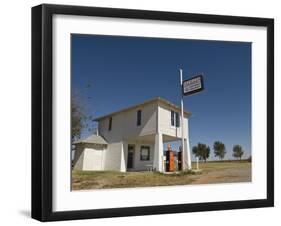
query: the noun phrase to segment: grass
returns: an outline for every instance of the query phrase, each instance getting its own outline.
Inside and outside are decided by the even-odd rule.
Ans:
[[[172,174],[166,175],[156,172],[125,172],[127,173],[108,171],[104,171],[100,172],[96,171],[73,171],[72,174],[73,179],[72,188],[74,190],[84,189],[107,188],[112,188],[135,187],[160,186],[176,185],[191,183],[192,179],[187,176],[191,173],[179,174]]]
[[[241,167],[246,167],[246,168],[251,166],[251,164],[250,162],[242,161],[212,161],[208,162],[205,162],[207,163],[201,162],[199,164],[199,168],[205,170],[210,170],[227,169]],[[195,169],[196,169],[196,163],[193,162],[192,164],[192,168]]]
[[[212,162],[200,163],[199,168],[203,170],[199,172],[188,171],[175,174],[164,174],[156,172],[127,172],[125,173],[113,171],[80,171],[72,170],[72,189],[75,190],[92,189],[115,188],[143,187],[160,186],[181,185],[201,183],[213,183],[247,181],[251,172],[251,163],[247,162],[240,162],[236,161],[230,162],[220,162]],[[196,163],[193,163],[193,169],[196,169]],[[241,176],[246,173],[246,178]]]

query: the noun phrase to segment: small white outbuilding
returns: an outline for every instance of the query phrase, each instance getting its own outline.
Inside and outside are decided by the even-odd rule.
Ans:
[[[107,148],[107,143],[101,136],[95,135],[91,135],[91,136],[87,138],[73,143],[75,146],[75,154],[74,163],[75,161],[74,169],[79,170],[102,170],[104,167],[104,159],[105,151]]]

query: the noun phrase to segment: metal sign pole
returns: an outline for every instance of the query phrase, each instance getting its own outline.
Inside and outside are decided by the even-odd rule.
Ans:
[[[183,97],[186,96],[194,94],[200,92],[204,90],[204,86],[203,75],[201,74],[188,79],[183,81],[183,70],[179,68],[180,75],[181,95],[181,112],[182,138],[182,168],[183,170],[187,169],[190,170],[192,169],[191,160],[191,156],[188,135],[186,138],[186,144],[185,146],[184,135],[184,116],[183,101]],[[187,126],[186,132],[188,132],[188,128]]]
[[[182,126],[181,130],[182,142],[182,161],[181,159],[182,163],[181,162],[182,166],[182,171],[184,171],[186,167],[185,166],[185,155],[184,134],[184,114],[183,105],[184,107],[183,98],[182,86],[183,82],[183,70],[181,69],[179,69],[180,75],[181,95],[181,124]]]

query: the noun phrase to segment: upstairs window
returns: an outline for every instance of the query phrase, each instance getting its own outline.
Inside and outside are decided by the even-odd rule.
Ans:
[[[111,131],[112,129],[112,117],[109,118],[108,130]]]
[[[174,126],[175,124],[175,113],[172,109],[171,111],[171,125]]]
[[[177,111],[175,114],[176,118],[175,116],[175,125],[176,127],[180,127],[180,119],[179,114]]]
[[[138,110],[137,113],[137,126],[140,126],[141,124],[141,112],[142,114],[141,110]]]
[[[173,126],[180,127],[180,120],[179,113],[172,110],[171,111],[171,125]]]

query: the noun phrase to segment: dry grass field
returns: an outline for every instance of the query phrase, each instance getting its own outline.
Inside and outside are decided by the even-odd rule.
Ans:
[[[226,183],[243,182],[251,182],[251,162],[239,161],[221,162],[217,161],[215,162],[200,163],[200,172],[195,172],[191,171],[172,174],[163,174],[155,172],[127,172],[125,173],[109,171],[72,171],[72,190],[82,190],[112,188],[144,187],[159,186],[181,185],[194,184]],[[193,170],[197,167],[193,164]]]

